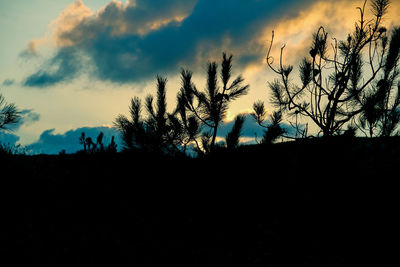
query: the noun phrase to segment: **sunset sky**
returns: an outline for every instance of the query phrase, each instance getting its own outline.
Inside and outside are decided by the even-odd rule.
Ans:
[[[129,0],[125,1],[95,0],[0,0],[0,32],[1,36],[0,63],[0,91],[8,102],[15,102],[24,115],[21,123],[15,126],[12,132],[0,133],[0,142],[19,143],[30,147],[34,153],[56,153],[64,148],[70,153],[79,146],[77,138],[82,130],[94,137],[101,129],[109,140],[115,132],[111,127],[117,114],[127,114],[130,97],[137,96],[143,98],[147,95],[155,93],[155,76],[159,74],[168,78],[167,90],[168,108],[172,110],[175,105],[176,94],[180,86],[179,74],[182,67],[192,70],[198,88],[205,88],[204,72],[207,62],[220,60],[223,51],[234,55],[233,70],[235,74],[242,74],[250,87],[250,94],[232,103],[227,121],[231,120],[238,113],[249,112],[255,100],[269,101],[267,82],[276,78],[264,63],[271,31],[275,31],[276,48],[273,53],[278,57],[280,47],[286,43],[285,61],[294,65],[308,53],[312,34],[320,25],[325,26],[331,36],[342,38],[350,32],[359,13],[355,7],[363,5],[363,0],[284,0],[280,1],[266,0]],[[400,1],[394,0],[384,23],[388,28],[400,24]],[[257,131],[253,122],[247,122],[250,130],[245,133],[250,137]],[[75,147],[70,146],[75,141]]]

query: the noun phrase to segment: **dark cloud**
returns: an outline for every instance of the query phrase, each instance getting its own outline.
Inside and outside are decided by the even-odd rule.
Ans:
[[[151,0],[137,0],[135,4],[122,5],[117,2],[112,2],[98,15],[84,19],[71,30],[58,33],[59,43],[63,44],[54,58],[38,71],[27,78],[24,85],[43,87],[49,86],[72,79],[88,68],[76,55],[84,55],[88,57],[92,67],[89,74],[97,79],[119,83],[136,82],[153,77],[157,74],[165,75],[179,72],[179,67],[187,67],[191,69],[203,68],[213,51],[219,55],[226,49],[233,53],[238,50],[237,62],[243,66],[264,57],[264,47],[253,40],[260,37],[261,32],[268,22],[285,14],[289,14],[312,0],[297,1],[293,0],[278,1],[264,0],[200,0],[196,1],[178,0],[171,1]],[[185,19],[181,21],[184,15]]]
[[[28,126],[40,120],[40,114],[37,113],[32,110],[34,109],[25,109],[19,112],[21,116],[19,122],[11,125],[8,128],[13,131],[17,131],[22,125]]]
[[[14,84],[15,82],[15,80],[13,79],[5,79],[2,84],[4,86],[10,86]]]
[[[82,145],[78,143],[82,132],[84,132],[86,137],[90,137],[95,141],[100,132],[103,132],[104,135],[103,142],[106,145],[110,143],[112,136],[115,136],[115,142],[117,143],[118,149],[121,148],[121,142],[119,136],[119,132],[115,128],[105,127],[83,127],[68,131],[63,134],[58,134],[54,133],[55,129],[46,130],[40,135],[39,140],[27,146],[27,149],[33,154],[57,154],[61,151],[65,149],[66,153],[74,153],[78,151],[83,149]]]
[[[67,48],[63,48],[58,51],[56,55],[43,65],[41,69],[27,78],[24,82],[24,86],[33,86],[42,87],[51,86],[62,82],[71,80],[77,76],[82,69],[81,60],[79,56],[79,50],[73,47],[69,47]]]
[[[0,131],[0,145],[2,146],[11,147],[15,146],[20,139],[20,137],[16,135],[15,134],[10,132],[6,132]]]

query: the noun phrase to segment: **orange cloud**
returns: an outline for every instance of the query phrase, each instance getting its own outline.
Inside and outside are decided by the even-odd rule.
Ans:
[[[25,49],[20,55],[25,56],[38,55],[38,46],[43,44],[59,47],[73,46],[87,39],[94,38],[99,32],[110,31],[111,35],[116,36],[127,34],[136,34],[142,36],[166,26],[171,23],[180,23],[189,15],[187,7],[182,9],[177,8],[175,12],[168,12],[165,16],[161,15],[152,17],[147,15],[145,19],[134,20],[136,14],[143,11],[134,10],[137,8],[135,0],[129,0],[124,4],[120,1],[114,0],[109,3],[103,8],[96,12],[87,7],[82,0],[75,0],[75,2],[67,6],[64,10],[55,20],[50,23],[48,31],[44,37],[30,41]]]
[[[365,1],[345,0],[335,0],[322,1],[320,0],[311,5],[299,10],[296,16],[291,18],[285,17],[272,23],[265,27],[260,38],[256,41],[263,44],[267,48],[271,39],[272,30],[275,32],[275,37],[272,55],[274,55],[275,61],[279,59],[280,49],[285,43],[284,60],[288,63],[293,64],[302,57],[307,54],[308,49],[311,45],[311,37],[321,25],[323,26],[331,38],[344,39],[347,35],[353,31],[355,22],[359,20],[360,13],[357,7],[362,7]],[[390,28],[400,23],[400,2],[393,1],[384,20],[384,25]],[[370,6],[369,0],[365,8],[367,16],[371,17]]]
[[[71,31],[84,20],[94,15],[94,12],[89,9],[91,8],[86,7],[82,0],[76,0],[75,2],[67,6],[65,10],[60,14],[58,18],[51,23],[51,27],[53,30],[53,37],[55,42],[57,46],[69,46],[74,44],[74,41],[70,39],[64,37],[64,33]]]
[[[95,13],[85,6],[82,0],[76,0],[73,4],[69,5],[52,24],[54,40],[59,47],[75,45],[83,40],[94,38],[98,33],[102,32],[109,31],[111,36],[118,36],[127,34],[134,35],[145,35],[152,31],[159,29],[173,22],[178,23],[182,22],[189,14],[187,8],[181,9],[177,8],[171,12],[166,12],[166,15],[161,13],[152,17],[150,13],[146,14],[144,10],[138,10],[135,1],[127,1],[125,5],[122,2],[115,0],[109,3],[102,9]]]
[[[33,57],[38,55],[38,45],[42,43],[43,43],[43,39],[39,39],[37,40],[33,40],[29,41],[29,42],[26,48],[20,54],[21,57]]]

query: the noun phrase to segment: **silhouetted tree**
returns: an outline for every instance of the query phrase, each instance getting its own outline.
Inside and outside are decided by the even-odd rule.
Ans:
[[[154,105],[154,98],[152,95],[148,95],[145,100],[145,105],[147,114],[147,118],[141,118],[141,112],[142,108],[140,99],[136,97],[131,100],[130,111],[131,119],[129,119],[123,115],[119,115],[114,122],[115,127],[121,132],[125,148],[131,150],[136,149],[140,149],[152,152],[163,152],[180,151],[177,146],[179,133],[178,124],[174,114],[167,113],[166,92],[166,87],[167,79],[157,76],[157,91],[156,102]]]
[[[137,97],[131,98],[129,109],[130,115],[130,119],[123,115],[118,115],[113,125],[120,131],[123,144],[125,149],[132,150],[141,146],[144,142],[145,136],[145,132],[144,123],[141,117],[141,111],[142,109],[141,104],[141,100]]]
[[[226,139],[226,144],[228,149],[232,149],[237,148],[238,144],[239,146],[239,141],[244,122],[245,122],[245,116],[240,114],[237,116],[236,116],[234,124],[231,130],[227,135],[225,139]]]
[[[342,41],[333,38],[332,49],[329,54],[328,34],[324,27],[320,27],[314,35],[309,55],[302,60],[299,67],[301,84],[297,85],[291,77],[293,66],[283,64],[283,54],[285,46],[281,48],[280,58],[278,67],[273,66],[274,61],[271,54],[274,38],[274,32],[272,38],[267,55],[267,64],[280,78],[269,83],[269,87],[272,93],[271,101],[280,111],[292,114],[296,113],[311,120],[317,125],[324,136],[329,136],[340,132],[343,125],[349,122],[363,111],[362,98],[368,87],[375,79],[384,66],[384,58],[387,53],[386,44],[386,28],[382,27],[382,20],[387,11],[389,4],[389,0],[373,0],[371,6],[374,18],[368,20],[365,16],[366,1],[360,9],[360,20],[356,22],[354,31],[348,35],[347,39]],[[362,56],[366,54],[366,59]]]
[[[396,129],[400,121],[400,88],[399,73],[400,45],[400,28],[396,27],[391,33],[389,46],[386,38],[382,40],[382,52],[380,77],[379,81],[375,82],[359,99],[363,110],[359,118],[359,129],[371,137],[374,136],[389,136],[397,133]]]
[[[186,97],[191,95],[192,97],[191,91],[194,86],[191,80],[192,78],[192,72],[185,70],[181,70],[181,88],[177,95],[177,106],[175,112],[176,124],[175,131],[179,134],[177,139],[179,140],[185,154],[188,144],[193,143],[196,145],[196,150],[201,153],[201,149],[197,140],[198,140],[201,134],[201,123],[199,119],[193,114],[187,112],[189,107],[187,105],[187,101]]]
[[[215,147],[216,138],[219,125],[226,115],[229,103],[243,95],[247,94],[250,85],[243,85],[244,80],[241,75],[240,75],[231,82],[232,55],[228,56],[223,52],[222,59],[220,77],[222,85],[220,85],[218,81],[217,65],[214,61],[208,64],[207,75],[207,85],[205,91],[199,91],[190,79],[192,75],[190,71],[183,70],[181,74],[184,86],[181,89],[179,97],[183,103],[182,105],[201,123],[211,129],[211,132],[205,133],[204,132],[201,138],[202,148],[205,151],[213,151]]]
[[[160,151],[172,144],[173,140],[170,139],[169,130],[167,109],[166,96],[166,87],[167,79],[157,76],[157,96],[155,106],[154,103],[154,98],[152,95],[148,95],[145,100],[148,116],[146,120],[146,134],[149,141],[148,146],[154,151]]]
[[[21,117],[20,113],[14,103],[7,103],[3,95],[1,93],[0,96],[0,130],[10,130],[6,127],[9,125],[14,124],[19,122]]]

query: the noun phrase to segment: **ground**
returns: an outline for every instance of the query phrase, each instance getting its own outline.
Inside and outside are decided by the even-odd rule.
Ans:
[[[262,146],[246,146],[233,151],[221,150],[212,155],[197,159],[157,156],[152,154],[132,153],[85,155],[81,154],[53,156],[1,156],[3,174],[0,186],[2,201],[0,239],[3,246],[1,253],[16,264],[93,265],[125,266],[132,263],[138,266],[359,266],[365,264],[376,266],[398,266],[398,178],[398,167],[400,156],[399,139],[359,139],[340,138],[326,140],[316,139]]]

